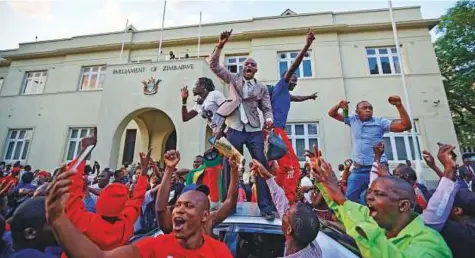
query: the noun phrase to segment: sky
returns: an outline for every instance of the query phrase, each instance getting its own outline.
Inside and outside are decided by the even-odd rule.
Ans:
[[[124,1],[116,0],[58,0],[54,1],[44,0],[0,0],[0,50],[19,48],[19,43],[35,41],[37,36],[38,41],[123,30],[127,19],[137,30],[156,29],[161,27],[164,0],[128,0]],[[298,13],[335,11],[333,12],[367,9],[388,8],[388,1],[384,0],[359,1],[353,0],[285,0],[209,0],[205,1],[183,0],[168,0],[164,27],[198,24],[200,11],[202,11],[202,23],[248,19],[254,17],[270,16],[279,15],[288,8]],[[423,1],[409,0],[401,1],[393,0],[393,7],[408,6],[421,6],[423,18],[438,18],[455,4],[456,0],[427,0]]]

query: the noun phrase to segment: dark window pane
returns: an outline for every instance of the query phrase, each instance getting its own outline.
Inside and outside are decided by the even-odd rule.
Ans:
[[[25,131],[23,130],[21,131],[20,131],[18,139],[24,139],[25,137]]]
[[[388,54],[388,52],[387,48],[380,48],[382,49],[378,49],[379,54]]]
[[[291,58],[296,58],[298,54],[299,53],[294,52],[292,53],[290,53]]]
[[[71,134],[71,138],[77,138],[78,133],[78,129],[72,129]]]
[[[316,138],[313,138],[309,139],[309,149],[312,150],[313,150],[313,146],[317,146],[315,147],[319,148],[318,141],[318,139]]]
[[[391,48],[391,52],[393,53],[397,53],[397,49],[395,48]]]
[[[229,64],[232,64],[236,63],[236,58],[229,58],[228,61]]]
[[[299,161],[304,161],[305,159],[304,153],[305,149],[305,140],[303,139],[297,139],[296,142],[296,150],[295,150],[298,157]]]
[[[302,64],[303,66],[303,77],[311,77],[312,75],[311,61],[309,60],[304,60]]]
[[[370,68],[370,74],[379,74],[378,66],[377,63],[377,59],[375,57],[372,57],[368,58],[369,70]]]
[[[382,57],[380,58],[381,62],[381,65],[383,73],[384,74],[391,74],[391,69],[389,59],[389,57]]]
[[[239,58],[239,62],[241,63],[245,61],[247,58],[243,57],[244,58]]]
[[[87,132],[88,130],[87,129],[83,129],[79,131],[82,131],[80,133],[80,137],[81,139],[87,136]]]
[[[25,143],[22,154],[21,159],[24,160],[26,159],[27,154],[29,145],[29,141],[25,141]]]
[[[300,124],[299,125],[295,125],[295,134],[298,135],[304,135],[304,125]]]
[[[74,141],[70,141],[69,143],[67,156],[67,160],[73,160],[75,153],[74,154],[76,147],[76,142]]]
[[[237,73],[237,66],[235,65],[230,65],[229,64],[228,69],[231,73]]]
[[[411,135],[409,138],[409,141],[411,152],[413,156],[411,159],[411,160],[415,160],[416,158],[413,142],[413,139]],[[419,158],[420,160],[422,156],[420,152],[421,151],[420,149],[419,138],[420,137],[416,136],[417,145],[419,150]]]
[[[17,142],[16,145],[13,158],[14,160],[18,160],[20,157],[21,150],[23,146],[23,142]]]
[[[10,139],[16,139],[16,138],[18,131],[12,131],[10,137]]]
[[[396,145],[396,149],[398,157],[398,160],[402,161],[404,160],[408,160],[408,157],[405,145],[404,137],[394,137]]]
[[[317,125],[315,124],[308,124],[308,134],[311,135],[317,135],[318,133],[317,129]]]
[[[375,53],[375,49],[371,48],[367,48],[366,51],[367,54],[370,55],[374,55]]]
[[[291,126],[292,125],[287,125],[285,126],[285,130],[287,134],[288,135],[292,135]]]
[[[391,144],[390,139],[389,137],[384,137],[383,140],[384,140],[385,148],[385,153],[388,160],[394,160],[393,151],[392,153],[392,148]]]
[[[286,61],[280,61],[279,64],[279,77],[285,72],[288,70],[288,66]]]
[[[12,158],[13,150],[15,143],[16,142],[9,142],[5,157],[6,160],[11,160]]]

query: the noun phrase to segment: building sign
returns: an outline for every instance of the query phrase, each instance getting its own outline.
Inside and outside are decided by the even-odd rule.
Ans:
[[[174,71],[189,70],[193,70],[195,69],[195,65],[193,64],[182,64],[180,65],[167,65],[163,66],[162,72],[163,71]]]
[[[113,69],[113,75],[118,74],[126,75],[129,74],[134,73],[134,74],[138,73],[142,73],[146,71],[146,68],[144,67],[135,67],[131,68],[125,68]]]
[[[144,94],[147,95],[153,95],[157,93],[159,86],[159,84],[162,80],[151,77],[147,80],[142,81]]]

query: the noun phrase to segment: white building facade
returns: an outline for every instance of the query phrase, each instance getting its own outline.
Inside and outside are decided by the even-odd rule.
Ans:
[[[405,73],[420,148],[435,152],[437,142],[456,143],[456,136],[429,31],[439,21],[423,19],[418,6],[394,9],[402,52],[403,61],[397,58],[387,9],[334,13],[294,14],[290,12],[277,16],[202,25],[201,43],[199,57],[197,51],[198,25],[165,29],[161,56],[157,61],[160,30],[138,31],[131,26],[123,39],[123,32],[81,36],[65,39],[20,44],[19,49],[0,51],[0,76],[0,159],[10,163],[19,160],[36,168],[52,169],[77,154],[81,137],[88,135],[93,127],[98,127],[98,144],[91,159],[99,161],[103,167],[117,167],[124,162],[138,162],[138,152],[153,148],[153,157],[159,160],[165,150],[176,148],[182,152],[181,167],[190,167],[194,156],[206,151],[209,133],[205,123],[198,117],[186,123],[182,122],[180,88],[186,85],[192,87],[196,79],[204,76],[212,79],[217,89],[227,94],[226,86],[210,71],[207,58],[214,48],[220,33],[225,30],[234,29],[232,39],[224,48],[221,61],[230,71],[239,72],[246,57],[251,56],[259,62],[256,78],[268,84],[274,84],[291,63],[305,43],[305,35],[309,28],[316,33],[316,38],[298,71],[300,79],[294,94],[305,95],[318,92],[318,100],[301,103],[293,103],[289,115],[287,130],[298,156],[304,161],[303,151],[315,144],[319,146],[328,160],[338,165],[351,156],[351,138],[349,128],[329,117],[326,112],[344,98],[351,101],[351,110],[359,100],[368,100],[374,105],[375,115],[390,118],[398,118],[397,110],[386,101],[389,95],[404,96],[400,76],[401,72]],[[415,158],[409,133],[388,133],[385,138],[387,155],[392,165]],[[145,95],[143,82],[151,77],[159,81],[157,94]],[[436,177],[425,167],[424,176],[430,179]],[[176,60],[168,60],[168,51],[173,51]],[[121,60],[120,53],[122,39],[125,43]],[[190,97],[187,109],[192,109],[194,104]],[[405,72],[400,69],[401,61],[405,64]]]

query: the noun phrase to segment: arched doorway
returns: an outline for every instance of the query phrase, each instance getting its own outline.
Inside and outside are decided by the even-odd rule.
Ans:
[[[165,151],[172,149],[176,149],[177,139],[176,131],[173,122],[167,114],[160,110],[151,108],[147,109],[138,110],[127,116],[121,124],[126,124],[121,133],[119,127],[118,130],[121,134],[117,159],[117,167],[121,167],[124,163],[133,164],[137,164],[139,161],[139,152],[146,152],[149,148],[153,149],[152,154],[152,158],[157,161],[161,159]]]

